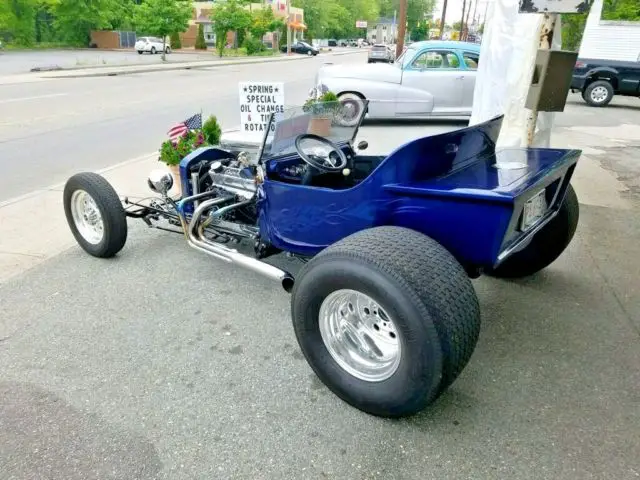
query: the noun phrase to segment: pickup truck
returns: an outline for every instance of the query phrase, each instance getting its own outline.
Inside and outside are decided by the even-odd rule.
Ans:
[[[640,97],[640,55],[637,61],[622,61],[587,59],[578,59],[574,68],[571,86],[571,92],[581,92],[583,98],[587,104],[596,107],[603,107],[609,104],[614,95],[631,96]]]

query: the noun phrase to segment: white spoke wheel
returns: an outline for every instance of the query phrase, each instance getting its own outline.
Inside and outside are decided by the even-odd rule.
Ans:
[[[80,173],[71,177],[64,186],[63,201],[67,222],[78,244],[88,253],[97,257],[111,257],[120,251],[126,242],[127,234],[126,215],[119,198],[112,186],[100,175],[93,173]]]
[[[104,222],[100,211],[94,199],[86,191],[78,189],[74,191],[71,196],[70,207],[74,223],[77,230],[84,239],[91,244],[96,245],[100,243],[104,235]]]
[[[309,364],[322,382],[339,397],[351,405],[370,414],[388,417],[400,417],[417,413],[435,400],[456,378],[470,359],[479,335],[480,313],[478,301],[466,271],[446,249],[432,239],[416,231],[399,227],[377,227],[356,233],[328,247],[306,264],[296,278],[292,295],[292,319],[298,343]]]

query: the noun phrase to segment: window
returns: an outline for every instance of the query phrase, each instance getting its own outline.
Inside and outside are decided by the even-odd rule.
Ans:
[[[463,59],[465,63],[465,64],[468,69],[477,70],[479,62],[479,57],[477,54],[468,52],[464,52],[463,55]]]
[[[412,67],[420,69],[456,69],[460,67],[459,61],[457,56],[454,52],[448,51],[427,51],[420,54],[412,64]]]

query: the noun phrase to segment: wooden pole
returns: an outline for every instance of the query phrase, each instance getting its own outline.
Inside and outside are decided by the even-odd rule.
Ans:
[[[466,15],[465,24],[466,30],[464,27],[463,29],[465,34],[464,39],[466,41],[468,36],[469,30],[469,15],[471,11],[471,2],[474,0],[470,0],[467,11]],[[476,1],[476,6],[477,4],[477,0]]]
[[[540,29],[538,30],[539,36],[538,49],[551,50],[554,31],[558,18],[559,14],[553,14],[545,13]],[[527,146],[532,147],[535,135],[535,130],[537,122],[538,113],[537,109],[530,110],[527,120],[526,126],[527,140]]]
[[[408,0],[400,0],[398,22],[398,40],[396,46],[396,59],[400,56],[403,50],[404,46],[404,42],[406,33],[407,13],[407,4]]]
[[[443,8],[441,17],[440,28],[439,39],[442,40],[444,32],[445,26],[445,22],[447,6],[447,0],[443,0]]]
[[[290,14],[290,1],[292,0],[285,0],[286,2],[286,11],[287,33],[287,55],[291,55],[291,37]]]
[[[465,17],[466,0],[463,0],[462,11],[462,13],[460,23],[459,36],[459,40],[462,41],[463,39],[463,33]]]

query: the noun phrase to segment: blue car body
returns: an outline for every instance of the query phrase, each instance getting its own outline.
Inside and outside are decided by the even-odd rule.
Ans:
[[[278,249],[300,255],[311,256],[347,236],[365,229],[386,225],[407,227],[428,235],[446,247],[463,265],[473,268],[495,268],[511,254],[525,247],[535,234],[558,213],[581,151],[577,150],[544,148],[496,149],[496,142],[502,123],[502,115],[483,123],[451,132],[418,138],[402,145],[386,156],[356,155],[351,142],[341,142],[338,147],[355,159],[375,166],[360,182],[348,188],[331,188],[306,185],[287,180],[283,170],[302,161],[295,153],[264,160],[265,177],[257,190],[258,223],[261,237]],[[520,225],[525,203],[543,190],[548,208],[536,222],[523,230]],[[222,158],[227,153],[215,147],[194,152],[181,162],[183,189],[190,196],[188,176],[189,166],[202,159]]]

